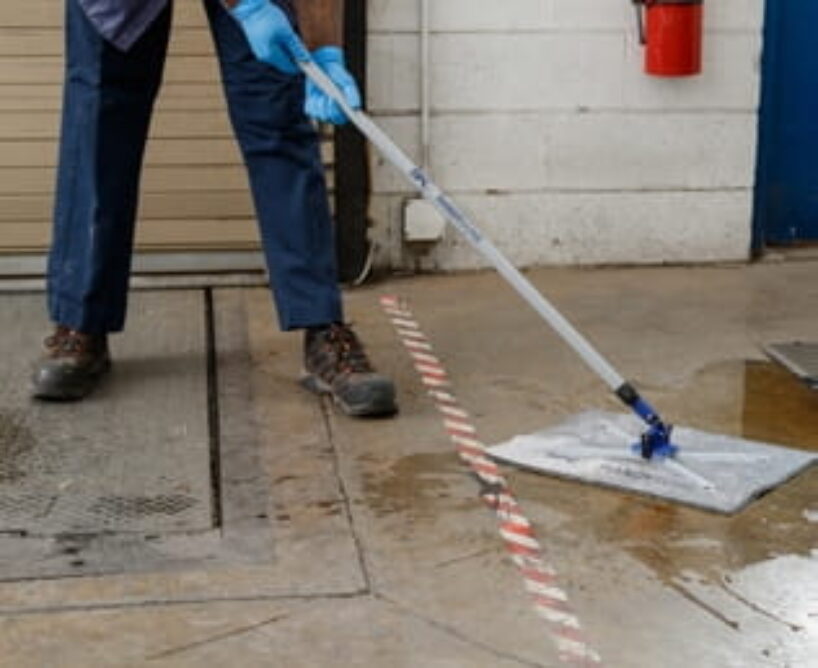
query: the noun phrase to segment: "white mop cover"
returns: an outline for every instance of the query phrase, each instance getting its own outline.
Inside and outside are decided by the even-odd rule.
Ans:
[[[505,443],[489,448],[490,454],[498,460],[536,471],[675,501],[722,513],[734,513],[753,500],[798,474],[818,460],[817,454],[724,435],[718,435],[681,427],[674,428],[672,442],[681,449],[676,458],[645,460],[631,450],[631,446],[639,441],[645,425],[633,415],[593,411],[577,415],[558,426],[527,435],[517,436]]]

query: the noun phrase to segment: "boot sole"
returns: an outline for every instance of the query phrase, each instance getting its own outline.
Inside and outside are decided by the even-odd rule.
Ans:
[[[319,378],[311,374],[305,373],[299,381],[300,385],[309,391],[320,396],[328,396],[332,398],[334,404],[346,415],[352,417],[388,417],[396,414],[399,410],[393,397],[383,397],[376,401],[356,405],[346,402],[333,392],[331,387]]]
[[[69,402],[82,400],[93,392],[107,373],[111,370],[111,361],[107,359],[100,368],[85,376],[81,382],[74,383],[46,382],[38,382],[35,378],[33,385],[32,397],[41,401],[62,402]]]

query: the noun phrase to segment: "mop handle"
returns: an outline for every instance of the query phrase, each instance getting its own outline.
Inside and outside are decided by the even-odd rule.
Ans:
[[[423,170],[408,157],[395,142],[362,111],[351,108],[342,93],[321,68],[311,61],[300,61],[299,65],[306,76],[339,105],[350,120],[361,132],[406,178],[440,213],[445,219],[459,231],[476,250],[484,256],[511,285],[594,371],[617,393],[627,382],[613,367],[567,319],[544,297],[478,228],[453,200],[440,189]]]

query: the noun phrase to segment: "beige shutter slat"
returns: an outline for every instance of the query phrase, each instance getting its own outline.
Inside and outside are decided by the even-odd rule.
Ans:
[[[46,26],[62,26],[64,15],[64,2],[60,0],[27,0],[23,6],[7,2],[0,12],[0,23],[3,27],[32,28],[36,29]],[[177,27],[202,25],[204,11],[200,1],[183,0],[174,4],[174,25]]]
[[[137,242],[142,250],[172,251],[199,250],[212,250],[214,244],[229,245],[232,250],[251,250],[257,248],[257,230],[254,218],[232,219],[228,221],[199,218],[197,219],[165,220],[142,220],[137,230]],[[50,223],[45,221],[0,224],[0,232],[8,235],[14,240],[5,239],[4,244],[8,252],[17,253],[27,253],[40,250],[44,239],[48,242],[51,232]]]
[[[176,2],[174,28],[162,92],[158,101],[145,161],[136,246],[141,250],[229,250],[258,248],[258,237],[244,167],[229,124],[210,35],[201,2]],[[56,0],[30,0],[23,11],[13,3],[0,3],[0,253],[43,252],[49,244],[62,90],[63,2]],[[331,187],[333,181],[331,140],[321,146]]]

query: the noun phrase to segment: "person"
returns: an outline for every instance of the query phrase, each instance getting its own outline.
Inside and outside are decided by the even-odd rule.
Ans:
[[[311,57],[338,86],[353,109],[361,107],[359,88],[346,68],[341,43],[342,0],[203,0],[219,62],[231,121],[246,164],[280,326],[283,331],[304,330],[304,386],[330,396],[348,414],[362,417],[396,412],[394,382],[374,370],[357,335],[345,321],[336,270],[332,224],[314,120],[339,124],[347,120],[339,105],[300,75],[298,61]],[[66,0],[66,74],[52,245],[49,256],[47,300],[54,331],[46,340],[33,374],[33,397],[45,400],[78,400],[87,396],[111,368],[108,335],[124,327],[141,164],[154,101],[159,91],[171,25],[172,0]]]

